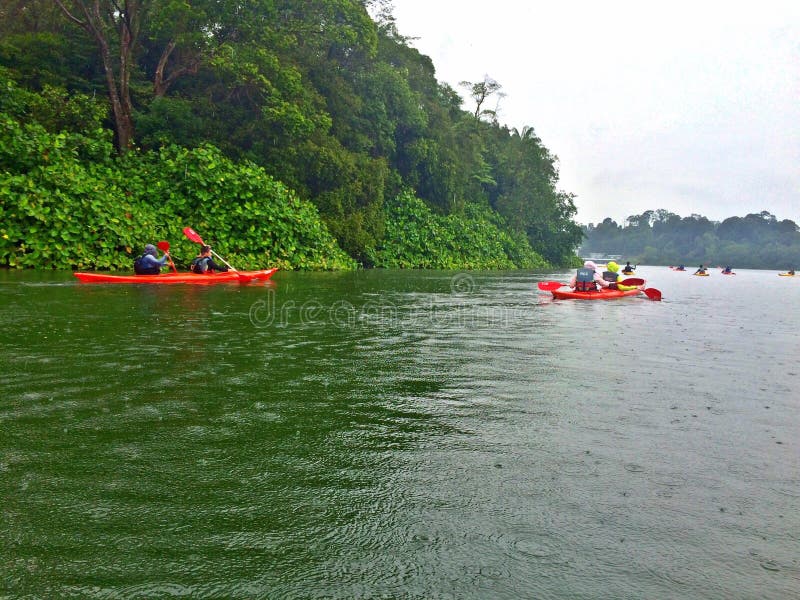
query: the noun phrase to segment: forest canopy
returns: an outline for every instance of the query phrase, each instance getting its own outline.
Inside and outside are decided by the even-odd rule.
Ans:
[[[700,264],[727,265],[744,268],[782,269],[793,268],[800,262],[800,230],[795,222],[787,219],[781,220],[767,211],[748,214],[743,217],[734,216],[717,223],[697,214],[683,217],[663,209],[646,211],[642,214],[629,216],[621,226],[608,217],[597,225],[590,224],[584,228],[586,238],[579,251],[585,256],[591,253],[620,254],[632,261],[654,265]]]
[[[529,125],[518,131],[500,123],[497,112],[484,106],[503,86],[487,76],[464,84],[468,99],[436,80],[434,64],[397,32],[388,2],[348,0],[256,0],[252,2],[207,1],[5,0],[0,5],[0,82],[5,90],[0,112],[8,147],[23,147],[23,154],[0,153],[0,193],[5,219],[0,265],[69,267],[69,258],[43,263],[31,256],[53,240],[30,233],[14,207],[50,202],[60,194],[77,209],[132,214],[125,204],[135,199],[134,219],[183,222],[214,204],[206,219],[231,244],[241,228],[233,215],[244,215],[262,243],[253,248],[236,243],[237,251],[257,261],[279,259],[264,248],[273,248],[286,268],[343,268],[348,264],[418,267],[433,264],[432,253],[449,253],[441,262],[454,268],[537,267],[572,264],[583,233],[575,221],[574,195],[559,189],[558,161]],[[313,205],[314,211],[304,209],[304,227],[324,229],[319,248],[342,248],[348,260],[334,252],[328,261],[296,244],[277,242],[281,228],[305,240],[289,208],[272,223],[258,218],[272,202],[285,202],[287,207]],[[203,169],[199,156],[208,156],[235,175],[216,182],[213,199],[197,174],[165,192],[172,166],[158,163],[181,157]],[[81,265],[112,268],[124,265],[130,243],[118,243],[113,250],[92,244],[109,233],[96,229],[87,233]],[[427,219],[420,231],[448,230],[446,245],[409,251],[409,237],[389,219],[412,214]],[[45,179],[71,178],[78,171],[86,180],[81,188],[44,186]],[[83,209],[74,194],[87,194],[86,189],[107,189]],[[60,225],[43,212],[36,217],[51,236]],[[125,239],[148,235],[145,227],[130,226]],[[246,188],[240,176],[264,183],[263,190]],[[65,139],[69,151],[54,152]],[[79,211],[78,221],[93,222]]]

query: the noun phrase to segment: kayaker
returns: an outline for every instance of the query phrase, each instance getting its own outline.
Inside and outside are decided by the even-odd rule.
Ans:
[[[638,265],[635,267],[631,266],[630,262],[628,261],[623,269],[622,268],[623,272],[630,272],[630,273],[634,272]]]
[[[220,265],[213,260],[211,248],[209,245],[202,245],[200,249],[200,253],[192,262],[190,268],[191,271],[198,274],[203,274],[216,271],[221,272],[226,272],[230,269],[224,265]]]
[[[732,272],[732,268],[730,266],[727,266],[723,269],[723,273],[730,273]]]
[[[790,269],[788,272],[789,275],[794,276],[795,274],[795,273],[794,269]]]
[[[159,260],[156,246],[151,244],[146,244],[142,255],[135,259],[134,264],[134,272],[138,275],[155,275],[160,274],[162,267],[165,266],[169,258],[169,254],[167,250]]]
[[[624,285],[619,283],[625,279],[619,273],[619,266],[615,261],[610,261],[606,266],[607,271],[604,271],[602,275],[603,279],[609,283],[609,289],[618,289],[622,291],[626,291],[636,289],[643,289],[644,286]]]
[[[574,291],[598,291],[600,287],[607,288],[609,284],[597,270],[597,265],[592,261],[585,261],[583,267],[578,269],[576,273],[571,279],[569,285]]]
[[[685,265],[681,264],[676,270],[681,271],[685,271]]]
[[[700,274],[705,274],[706,270],[702,264],[701,264],[695,273],[694,273],[695,275]]]

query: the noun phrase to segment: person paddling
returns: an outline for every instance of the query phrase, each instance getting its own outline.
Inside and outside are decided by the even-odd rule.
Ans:
[[[597,265],[592,261],[585,261],[583,268],[579,268],[574,276],[570,280],[569,286],[576,291],[599,291],[599,288],[608,288],[609,282],[605,281],[600,273],[597,272]]]
[[[203,274],[216,271],[221,272],[226,272],[230,269],[224,265],[220,265],[213,260],[211,247],[208,245],[202,245],[200,249],[200,253],[192,262],[190,268],[191,271],[197,274]]]
[[[694,273],[695,275],[700,274],[705,274],[706,270],[702,264],[701,264],[695,273]]]
[[[729,274],[732,272],[732,268],[730,266],[726,266],[723,270],[722,272],[728,274]]]
[[[621,291],[627,291],[635,289],[644,289],[644,285],[637,286],[635,285],[626,285],[620,284],[625,279],[618,273],[619,269],[619,265],[615,261],[610,261],[606,266],[607,270],[602,275],[603,279],[609,283],[609,289],[617,289]]]
[[[156,246],[152,244],[146,244],[142,255],[135,259],[134,264],[134,272],[138,275],[159,275],[162,267],[165,266],[169,258],[169,253],[167,250],[159,260]]]
[[[632,274],[638,266],[638,265],[635,267],[631,266],[630,262],[628,261],[622,270],[624,274],[625,273],[628,274]]]

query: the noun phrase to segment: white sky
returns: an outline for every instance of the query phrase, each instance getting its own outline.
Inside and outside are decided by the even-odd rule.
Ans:
[[[486,74],[503,85],[499,121],[511,127],[532,126],[547,148],[559,158],[560,189],[576,194],[577,221],[594,224],[609,216],[621,224],[627,216],[662,207],[685,217],[696,212],[716,221],[763,210],[800,223],[800,0],[748,2],[704,0],[662,2],[607,0],[498,0],[483,4],[453,0],[393,0],[398,32],[413,39],[408,42],[433,60],[439,82],[447,82],[465,98],[465,110],[475,108],[459,81],[482,81]]]

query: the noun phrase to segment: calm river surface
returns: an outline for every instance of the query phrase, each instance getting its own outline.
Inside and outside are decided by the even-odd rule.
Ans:
[[[662,303],[636,297],[604,302],[557,301],[536,289],[536,280],[566,280],[569,274],[366,271],[351,273],[278,273],[267,286],[137,286],[77,284],[69,273],[0,273],[0,598],[627,598],[800,598],[800,280],[757,270],[701,278],[659,267],[640,267],[638,274],[664,293]]]

